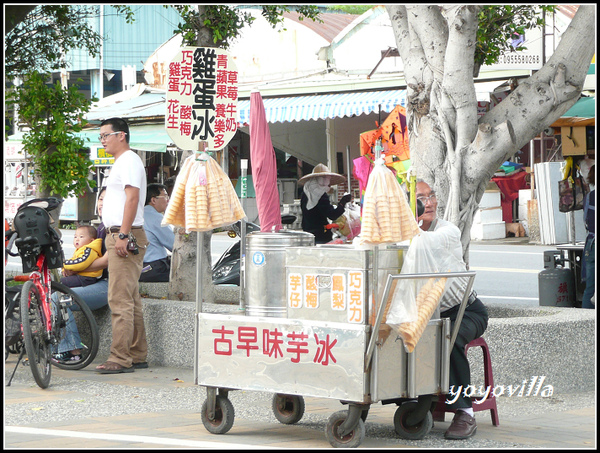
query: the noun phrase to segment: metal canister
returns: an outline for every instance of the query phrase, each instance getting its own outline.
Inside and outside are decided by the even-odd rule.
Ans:
[[[253,232],[247,236],[245,267],[245,278],[246,286],[244,298],[247,316],[287,317],[286,298],[286,248],[300,246],[315,246],[314,235],[300,231],[283,230],[275,233],[265,232]]]
[[[575,298],[574,289],[574,278],[571,269],[563,267],[564,261],[561,256],[561,251],[544,251],[544,265],[545,269],[538,274],[539,296],[539,306],[573,307]]]

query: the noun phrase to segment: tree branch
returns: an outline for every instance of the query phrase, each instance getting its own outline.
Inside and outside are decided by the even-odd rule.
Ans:
[[[588,68],[595,51],[594,45],[581,45],[581,43],[590,43],[594,41],[595,29],[595,7],[591,5],[581,5],[551,58],[542,69],[525,81],[503,101],[486,114],[480,121],[495,126],[510,119],[515,129],[515,134],[518,138],[515,148],[519,149],[529,142],[535,135],[558,119],[577,101]],[[504,153],[498,159],[505,159],[512,155]]]

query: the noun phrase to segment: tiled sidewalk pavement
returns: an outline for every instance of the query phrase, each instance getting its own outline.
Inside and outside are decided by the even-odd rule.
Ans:
[[[34,448],[182,448],[239,449],[262,448],[331,448],[323,432],[328,416],[344,407],[339,401],[305,396],[306,414],[297,425],[283,425],[276,421],[270,409],[271,395],[256,392],[234,391],[229,394],[236,413],[233,429],[224,435],[214,435],[207,432],[200,419],[200,409],[206,390],[193,384],[193,370],[155,367],[122,375],[99,375],[91,366],[84,370],[72,371],[53,369],[51,386],[44,390],[37,388],[28,368],[20,367],[12,385],[5,388],[5,448],[15,449]],[[586,394],[560,395],[545,399],[520,398],[502,398],[498,399],[500,426],[494,428],[488,411],[475,413],[479,424],[477,434],[467,441],[446,441],[442,435],[449,425],[452,414],[447,414],[445,422],[437,422],[425,439],[414,441],[400,439],[393,430],[393,416],[397,406],[376,404],[371,406],[366,424],[366,436],[360,448],[579,448],[596,448],[596,420],[595,395],[590,392]],[[10,357],[5,366],[5,385],[14,365],[14,358]]]

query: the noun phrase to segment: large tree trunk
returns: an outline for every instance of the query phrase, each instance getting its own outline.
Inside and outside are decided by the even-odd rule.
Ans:
[[[201,283],[202,295],[202,303],[213,303],[215,299],[215,291],[212,282],[212,259],[211,244],[212,232],[199,233],[193,232],[186,234],[183,228],[178,227],[173,248],[168,296],[169,300],[197,301],[197,284]],[[198,236],[202,234],[203,242],[200,258],[202,271],[199,283],[197,274],[198,252]],[[193,153],[182,154],[182,162]]]
[[[411,157],[418,176],[430,184],[438,196],[438,215],[452,221],[461,229],[465,261],[468,262],[468,249],[472,219],[489,181],[501,164],[569,109],[577,100],[595,49],[593,45],[580,45],[594,42],[595,26],[595,10],[593,6],[581,6],[552,57],[540,71],[520,84],[512,94],[478,121],[476,108],[477,102],[473,78],[473,59],[478,21],[477,16],[480,7],[475,5],[452,5],[447,7],[391,5],[386,7],[391,20],[399,52],[403,61],[407,86],[407,110]]]
[[[198,236],[202,234],[203,240],[203,246],[201,252],[201,265],[202,272],[200,280],[202,292],[202,303],[210,303],[214,302],[214,287],[212,283],[211,232],[202,233],[192,232],[188,234],[180,227],[176,234],[171,261],[171,270],[168,297],[169,300],[196,301],[197,277],[197,258]]]

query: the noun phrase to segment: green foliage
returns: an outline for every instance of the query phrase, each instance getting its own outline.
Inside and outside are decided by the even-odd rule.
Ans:
[[[78,48],[86,48],[92,56],[98,55],[101,42],[101,38],[86,20],[92,13],[98,14],[96,6],[90,6],[72,7],[68,5],[40,5],[26,16],[24,20],[7,34],[5,42],[5,70],[7,75],[12,76],[24,74],[34,68],[44,72],[52,72],[67,66],[64,57],[65,49]]]
[[[35,71],[25,77],[24,83],[7,93],[6,101],[9,106],[18,106],[20,122],[29,129],[24,135],[23,144],[27,154],[31,156],[34,163],[35,173],[40,181],[40,188],[44,194],[59,196],[64,198],[71,195],[79,196],[89,190],[89,186],[96,183],[88,180],[92,164],[87,155],[83,139],[76,137],[73,132],[79,132],[87,122],[82,116],[89,111],[92,102],[79,92],[76,84],[64,90],[58,81],[53,86],[46,83],[48,75]]]
[[[327,5],[327,11],[344,13],[346,14],[361,15],[370,9],[374,7],[374,5],[365,5],[354,4],[350,5]]]
[[[192,5],[172,5],[181,15],[183,22],[179,24],[174,33],[181,33],[183,37],[183,45],[196,46],[199,30],[204,29],[208,30],[212,37],[215,46],[226,49],[230,46],[234,39],[238,37],[242,28],[253,23],[254,17],[248,12],[239,10],[237,6],[224,5],[203,5],[203,13],[201,17],[197,8]],[[282,14],[293,9],[287,6],[275,5],[262,5],[262,14],[274,28],[283,22]],[[301,5],[293,8],[300,14],[301,20],[305,17],[318,21],[318,7],[309,5]]]
[[[475,65],[492,64],[497,62],[500,56],[507,52],[525,50],[523,46],[512,48],[511,41],[515,35],[523,35],[528,30],[544,26],[544,22],[539,14],[542,10],[550,14],[555,10],[555,6],[531,5],[488,5],[482,6],[479,15],[479,28],[477,34],[477,46],[475,54]]]
[[[102,37],[94,28],[94,22],[99,16],[99,7],[95,5],[54,5],[40,5],[26,15],[24,19],[5,35],[5,74],[9,78],[25,74],[34,69],[46,73],[53,72],[67,67],[66,54],[70,49],[84,49],[93,57],[99,56]],[[114,5],[118,15],[124,15],[127,23],[131,23],[134,19],[131,7],[123,5]]]
[[[283,13],[292,11],[291,7],[279,5],[263,5],[262,8],[263,9],[262,14],[272,26],[274,28],[279,24],[283,24]],[[319,11],[317,7],[312,5],[300,5],[293,8],[293,10],[299,13],[299,20],[303,20],[304,18],[308,18],[321,23],[324,22],[318,17]]]
[[[196,46],[198,30],[204,28],[210,31],[213,41],[217,47],[228,48],[232,40],[236,36],[246,23],[251,24],[254,19],[250,14],[246,13],[240,14],[234,8],[227,5],[208,5],[204,6],[204,13],[201,18],[197,8],[193,5],[172,5],[181,15],[183,22],[178,24],[177,28],[173,32],[183,34],[183,46]]]
[[[128,24],[132,24],[135,20],[135,15],[130,6],[124,5],[111,5],[116,11],[118,16],[119,15],[123,15],[126,23]]]

